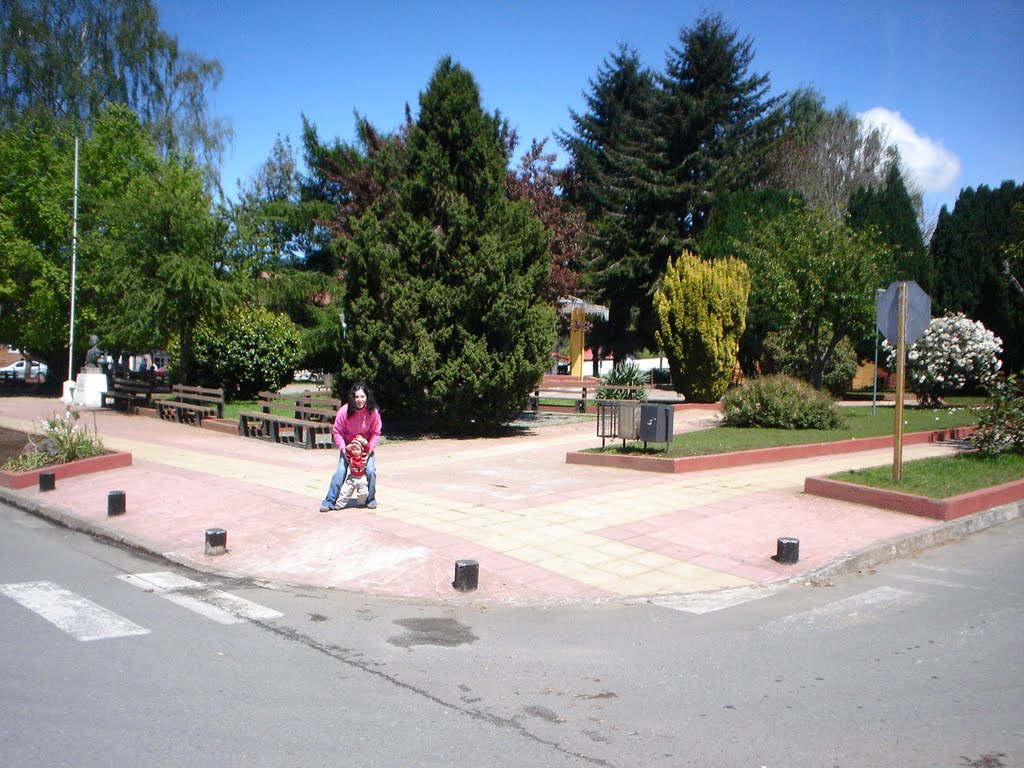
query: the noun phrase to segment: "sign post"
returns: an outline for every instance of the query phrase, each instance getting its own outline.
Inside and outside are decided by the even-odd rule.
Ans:
[[[906,348],[922,335],[930,322],[931,310],[931,299],[915,281],[892,282],[887,289],[878,295],[876,302],[876,321],[879,329],[890,343],[896,347],[897,376],[896,403],[894,419],[894,444],[893,479],[897,482],[902,480],[903,419],[905,390],[905,368]]]
[[[898,294],[898,326],[897,357],[897,381],[896,402],[894,420],[894,439],[893,480],[897,482],[902,480],[903,419],[905,390],[906,321],[907,307],[907,296],[906,283],[900,283]]]

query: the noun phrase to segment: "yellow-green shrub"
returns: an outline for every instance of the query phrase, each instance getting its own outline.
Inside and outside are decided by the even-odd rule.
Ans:
[[[728,388],[735,367],[740,337],[745,329],[747,304],[751,286],[750,274],[746,264],[734,258],[705,261],[688,252],[683,252],[674,263],[670,259],[660,287],[654,297],[654,307],[659,326],[656,337],[668,360],[674,386],[690,400],[697,402],[716,402]]]

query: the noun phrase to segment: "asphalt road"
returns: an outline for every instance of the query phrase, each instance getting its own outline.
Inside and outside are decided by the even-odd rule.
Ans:
[[[533,605],[442,605],[305,589],[279,588],[200,575],[75,534],[6,507],[0,507],[0,763],[13,766],[498,766],[969,766],[977,768],[1024,765],[1024,521],[1017,520],[921,555],[818,587],[801,584],[650,601]]]

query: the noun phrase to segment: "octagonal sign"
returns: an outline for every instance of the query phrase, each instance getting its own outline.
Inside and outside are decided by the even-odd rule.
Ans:
[[[909,346],[921,336],[927,328],[931,319],[931,300],[927,293],[914,281],[905,282],[907,294],[907,312],[904,331],[905,335],[905,343]],[[876,301],[876,321],[880,332],[895,347],[898,343],[899,317],[899,291],[901,282],[897,281],[890,284],[884,292],[880,293]]]

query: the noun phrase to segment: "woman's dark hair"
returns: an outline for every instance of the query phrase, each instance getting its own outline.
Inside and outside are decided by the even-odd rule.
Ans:
[[[348,401],[348,410],[350,414],[356,410],[355,399],[355,394],[357,390],[363,390],[366,396],[366,408],[368,413],[371,413],[377,409],[375,398],[370,388],[361,382],[354,382],[349,390]]]

